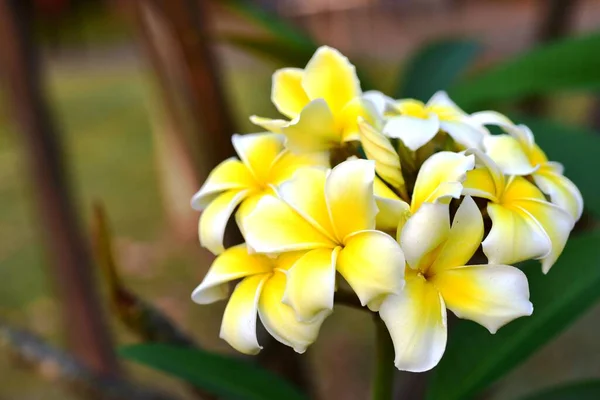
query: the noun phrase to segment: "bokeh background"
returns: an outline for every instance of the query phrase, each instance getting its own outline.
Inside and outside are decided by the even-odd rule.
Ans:
[[[159,309],[204,347],[224,352],[233,351],[217,337],[224,303],[201,307],[190,302],[190,293],[201,280],[211,262],[211,255],[200,248],[196,236],[198,214],[189,208],[189,198],[197,190],[219,151],[206,151],[206,143],[228,143],[217,127],[197,124],[198,110],[213,114],[225,105],[231,134],[258,131],[248,122],[248,115],[278,116],[269,99],[271,73],[284,64],[251,51],[244,38],[269,36],[257,22],[228,1],[201,1],[189,10],[202,16],[193,24],[178,26],[176,19],[191,15],[175,10],[170,14],[152,5],[153,1],[37,0],[31,2],[29,24],[39,50],[43,91],[63,147],[64,164],[74,202],[72,211],[79,219],[85,240],[91,248],[93,204],[102,204],[111,224],[116,262],[120,277],[129,290]],[[522,52],[544,42],[595,30],[600,25],[600,0],[270,0],[254,0],[251,5],[282,17],[286,23],[309,34],[316,42],[336,47],[362,68],[374,88],[392,93],[404,61],[427,41],[450,37],[475,39],[483,47],[474,70]],[[32,332],[60,349],[69,347],[63,315],[70,309],[57,297],[57,268],[53,268],[41,234],[43,217],[36,207],[41,192],[32,177],[26,141],[16,121],[15,104],[5,84],[0,92],[0,320],[5,324]],[[320,338],[303,357],[318,378],[316,391],[322,399],[362,399],[367,397],[373,350],[373,328],[368,314],[343,307],[325,322]],[[583,378],[600,378],[600,306],[592,309],[548,345],[496,385],[489,393],[490,399],[511,399],[548,385]],[[70,390],[53,368],[27,365],[14,356],[10,345],[0,346],[0,399],[78,399],[86,397]],[[544,100],[544,111],[550,119],[600,129],[600,101],[593,95],[562,93]],[[139,341],[113,314],[104,277],[96,267],[93,271],[101,306],[114,343],[121,344]],[[182,398],[196,398],[185,385],[142,367],[125,365],[134,380],[152,387],[172,391]],[[200,38],[209,52],[212,69],[206,76],[202,61],[187,58],[183,47]],[[223,100],[207,92],[197,98],[193,92],[211,87],[194,80],[200,73],[202,79],[218,79],[216,87],[223,89]],[[190,98],[204,100],[197,108],[186,103]],[[172,1],[184,7],[195,2]],[[190,132],[204,139],[195,142]]]

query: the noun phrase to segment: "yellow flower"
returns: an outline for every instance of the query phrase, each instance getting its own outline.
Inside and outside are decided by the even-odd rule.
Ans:
[[[559,163],[549,161],[545,154],[534,141],[533,135],[529,128],[523,125],[516,126],[507,118],[500,114],[492,112],[482,112],[473,115],[474,120],[482,124],[489,124],[501,126],[508,134],[485,136],[483,143],[486,154],[497,164],[504,174],[511,175],[531,175],[535,183],[543,193],[549,196],[551,202],[563,208],[571,214],[575,221],[579,220],[583,211],[583,198],[575,184],[563,175],[564,167]]]
[[[254,206],[260,198],[267,194],[274,194],[276,186],[290,178],[297,169],[303,166],[323,166],[327,164],[327,159],[320,159],[316,156],[296,156],[283,148],[284,137],[278,134],[268,133],[257,133],[245,135],[233,135],[232,142],[241,161],[235,158],[231,158],[224,161],[213,170],[199,191],[192,197],[191,204],[193,208],[202,212],[199,223],[199,236],[202,245],[217,255],[223,251],[223,237],[226,225],[233,211],[239,206],[237,214],[238,219],[247,214]]]
[[[303,250],[305,254],[287,272],[288,280],[283,302],[291,306],[301,321],[310,321],[314,318],[329,314],[333,307],[336,269],[356,292],[362,304],[375,307],[383,296],[399,292],[403,284],[404,255],[397,242],[387,234],[374,230],[377,210],[373,194],[374,168],[373,162],[365,160],[349,160],[333,168],[329,174],[317,169],[300,169],[293,179],[281,185],[278,191],[280,199],[270,196],[263,197],[253,211],[242,221],[248,246],[260,253],[278,253]]]
[[[256,337],[256,320],[257,312],[267,331],[280,342],[293,348],[301,354],[317,337],[323,318],[318,318],[310,322],[298,322],[291,308],[281,302],[286,284],[286,272],[302,254],[296,252],[288,253],[275,258],[257,254],[249,254],[246,244],[230,247],[215,259],[203,281],[192,293],[192,300],[199,304],[209,304],[228,297],[230,281],[242,279],[237,285],[230,298],[224,312],[220,336],[238,351],[247,354],[257,354],[261,348]]]
[[[426,371],[437,365],[445,350],[447,334],[446,307],[460,318],[472,320],[484,326],[492,333],[513,319],[532,314],[533,307],[529,300],[529,291],[526,277],[519,269],[505,265],[466,265],[478,248],[484,233],[483,220],[475,202],[469,197],[464,197],[451,226],[448,205],[440,203],[425,204],[408,220],[401,233],[400,242],[406,256],[406,285],[401,293],[388,296],[381,305],[379,313],[391,334],[395,350],[395,364],[398,369],[416,372]]]
[[[441,91],[434,94],[426,104],[414,99],[400,99],[387,107],[393,111],[387,113],[388,118],[382,132],[389,137],[400,139],[408,149],[415,151],[429,142],[441,131],[447,132],[456,143],[466,148],[480,148],[482,138],[484,133],[483,129],[470,121],[470,117],[453,102],[449,98],[446,93]]]
[[[488,199],[487,211],[492,221],[492,229],[482,244],[483,250],[490,263],[511,264],[533,258],[541,260],[543,273],[547,273],[562,252],[574,223],[573,217],[563,209],[546,201],[544,195],[537,187],[522,176],[510,176],[506,178],[492,159],[481,152],[473,151],[480,163],[479,167],[467,173],[463,194]]]
[[[286,68],[276,71],[273,77],[271,99],[277,109],[292,121],[270,119],[252,116],[252,122],[270,131],[283,133],[288,139],[286,146],[296,152],[313,152],[324,151],[348,141],[358,140],[357,116],[370,117],[366,109],[371,104],[361,100],[361,90],[354,66],[339,51],[323,45],[315,53],[304,69]]]

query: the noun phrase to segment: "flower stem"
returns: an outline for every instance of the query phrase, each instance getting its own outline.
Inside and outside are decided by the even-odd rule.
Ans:
[[[393,344],[387,329],[383,321],[379,318],[378,314],[374,314],[374,319],[376,330],[376,353],[375,366],[372,384],[372,400],[391,400],[393,396],[394,368],[394,351]]]

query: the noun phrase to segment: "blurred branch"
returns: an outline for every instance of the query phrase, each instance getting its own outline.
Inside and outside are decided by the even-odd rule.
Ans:
[[[9,349],[11,353],[21,361],[37,369],[42,376],[59,382],[72,390],[83,393],[87,398],[102,400],[173,400],[174,398],[160,393],[141,388],[137,384],[133,384],[118,378],[103,376],[93,371],[67,353],[48,344],[30,332],[13,328],[0,319],[0,345]]]
[[[104,208],[98,202],[94,206],[94,212],[92,224],[94,248],[98,263],[109,289],[111,306],[121,322],[144,341],[158,342],[190,347],[195,346],[194,341],[178,329],[167,316],[150,304],[145,302],[127,289],[122,283],[118,275],[112,247],[112,237]]]
[[[90,255],[73,212],[75,208],[70,193],[62,156],[62,148],[58,132],[53,122],[43,94],[42,76],[39,66],[39,57],[33,39],[33,26],[30,2],[20,0],[0,1],[0,57],[16,121],[21,129],[34,185],[34,194],[46,246],[51,258],[50,264],[62,306],[62,315],[69,345],[77,357],[91,369],[106,376],[116,376],[118,372],[117,360],[112,349],[110,337],[103,319],[95,287],[93,283]]]

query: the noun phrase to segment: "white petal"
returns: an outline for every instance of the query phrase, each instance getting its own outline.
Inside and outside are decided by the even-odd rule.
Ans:
[[[540,190],[549,196],[551,201],[555,204],[569,212],[576,222],[579,220],[583,212],[583,199],[581,193],[575,184],[567,178],[559,173],[556,173],[545,166],[541,170],[533,175],[533,179]]]
[[[261,127],[271,132],[278,133],[282,133],[282,128],[288,125],[290,122],[285,120],[279,119],[273,119],[261,117],[253,115],[249,118],[252,123]]]
[[[509,135],[490,135],[483,138],[483,143],[486,153],[500,168],[504,174],[511,175],[529,175],[535,171],[538,167],[532,165],[527,157],[526,150],[517,139]]]
[[[460,144],[465,148],[481,148],[481,145],[484,134],[476,128],[463,121],[440,121],[440,128],[448,133],[456,143]]]
[[[431,369],[437,365],[445,350],[447,338],[446,313],[444,302],[434,285],[428,283],[421,277],[415,276],[407,280],[406,287],[400,294],[388,296],[381,306],[379,313],[390,333],[395,348],[395,365],[400,370],[415,372],[423,372]]]
[[[514,267],[505,265],[472,265],[446,270],[439,274],[434,276],[431,281],[440,291],[447,307],[460,318],[473,320],[487,328],[492,334],[507,323],[519,317],[532,315],[533,306],[529,300],[529,291],[527,279],[523,272]]]
[[[234,210],[248,195],[249,191],[245,190],[238,191],[234,190],[230,190],[220,195],[214,200],[209,205],[201,214],[199,222],[199,236],[201,245],[215,254],[219,254],[224,251],[223,241],[225,230],[228,222]]]
[[[437,115],[431,113],[427,119],[423,119],[409,116],[397,116],[389,118],[383,129],[383,133],[390,137],[400,139],[408,149],[415,151],[433,139],[439,131],[440,125]]]
[[[429,254],[436,249],[447,240],[450,233],[450,226],[449,205],[440,203],[425,203],[421,207],[405,224],[400,236],[400,243],[404,253],[407,263],[411,268],[423,270],[429,267]]]

